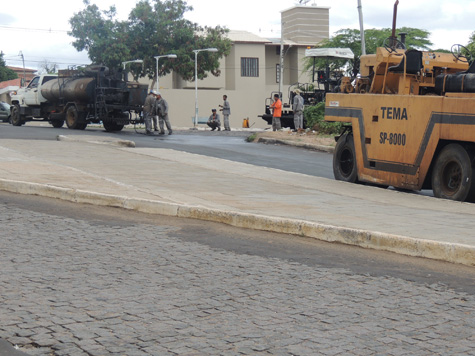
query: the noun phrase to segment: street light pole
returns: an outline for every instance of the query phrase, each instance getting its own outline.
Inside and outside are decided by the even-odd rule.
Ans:
[[[198,121],[198,87],[197,82],[198,78],[197,61],[198,53],[203,51],[214,52],[218,52],[218,48],[205,48],[207,49],[203,49],[193,50],[193,51],[195,55],[195,114],[194,127],[195,129]]]
[[[131,63],[143,63],[143,60],[136,59],[136,60],[122,62],[123,68],[125,71],[126,64]]]
[[[158,67],[158,62],[160,58],[177,58],[177,55],[175,54],[170,54],[166,55],[157,56],[153,57],[156,59],[156,87],[157,93],[159,90],[159,84]]]
[[[135,59],[137,60],[134,60],[122,62],[124,72],[126,68],[126,64],[131,63],[142,63],[142,71],[143,69],[143,60]],[[128,77],[126,74],[125,79],[127,81],[128,81]]]

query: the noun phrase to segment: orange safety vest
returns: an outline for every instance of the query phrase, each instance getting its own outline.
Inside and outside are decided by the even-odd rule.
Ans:
[[[278,99],[278,100],[273,103],[272,102],[271,108],[273,108],[273,117],[279,117],[279,119],[282,115],[282,103],[280,99]]]

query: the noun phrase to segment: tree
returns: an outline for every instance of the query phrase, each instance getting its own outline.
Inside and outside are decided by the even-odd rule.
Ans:
[[[40,65],[40,72],[47,73],[45,74],[50,74],[57,73],[58,67],[59,66],[55,63],[52,63],[45,59]]]
[[[115,6],[106,11],[100,11],[96,5],[91,5],[88,0],[84,0],[85,10],[75,14],[70,20],[71,28],[69,35],[77,39],[72,44],[78,51],[87,50],[88,55],[92,62],[106,65],[112,68],[120,67],[122,62],[131,60],[140,59],[144,61],[143,66],[130,66],[133,75],[147,75],[154,80],[156,76],[156,63],[155,56],[176,53],[177,59],[160,61],[158,71],[159,76],[165,75],[173,70],[187,80],[194,80],[194,49],[198,49],[214,47],[218,49],[218,53],[203,52],[198,57],[198,78],[205,78],[210,71],[215,76],[219,75],[219,59],[229,53],[232,43],[224,37],[228,30],[221,27],[201,27],[183,17],[186,12],[193,9],[182,0],[142,0],[138,2],[126,21],[115,20],[116,12]]]
[[[19,78],[18,77],[18,76],[14,71],[7,67],[6,68],[6,64],[3,58],[4,55],[3,52],[0,52],[0,82],[5,81],[6,81]]]
[[[335,33],[333,37],[320,43],[317,47],[322,48],[350,48],[356,56],[351,60],[338,60],[330,62],[330,70],[335,70],[347,66],[347,72],[354,76],[359,72],[359,67],[361,52],[361,38],[360,31],[355,29],[341,29]],[[427,31],[415,28],[403,27],[396,30],[396,34],[402,33],[406,33],[406,48],[425,50],[429,49],[432,44],[427,37],[431,34]],[[389,27],[385,29],[371,29],[365,30],[365,45],[367,54],[375,54],[377,47],[383,46],[384,41],[391,36],[392,31]],[[326,60],[317,60],[316,67],[320,69],[325,69],[327,64]],[[308,61],[306,67],[308,69],[313,66],[313,61]]]
[[[469,38],[469,42],[466,47],[469,51],[472,57],[475,58],[475,31],[473,32],[472,32]]]

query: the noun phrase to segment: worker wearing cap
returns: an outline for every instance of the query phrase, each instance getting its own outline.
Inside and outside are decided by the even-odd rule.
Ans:
[[[152,123],[151,121],[153,116],[155,116],[155,110],[156,96],[157,92],[153,90],[152,89],[147,97],[146,96],[145,102],[143,108],[145,126],[146,130],[146,134],[151,135],[149,134],[153,134],[152,129]]]
[[[281,126],[282,106],[282,102],[281,102],[279,94],[275,94],[274,97],[274,101],[270,107],[273,111],[272,125],[273,131],[281,130]]]
[[[217,128],[219,132],[221,129],[220,125],[221,126],[219,114],[217,114],[216,109],[212,109],[212,113],[209,118],[207,124],[211,129],[211,131],[217,130],[215,129]]]
[[[293,99],[293,107],[292,107],[294,115],[294,122],[295,130],[298,131],[299,129],[303,129],[303,119],[304,101],[301,95],[300,96],[300,92],[299,88],[294,90],[295,95]]]
[[[161,93],[157,92],[156,111],[159,118],[159,122],[160,130],[159,134],[164,136],[165,132],[164,127],[166,123],[166,126],[168,131],[168,135],[171,135],[173,131],[169,120],[168,111],[169,107],[167,101],[162,97]]]

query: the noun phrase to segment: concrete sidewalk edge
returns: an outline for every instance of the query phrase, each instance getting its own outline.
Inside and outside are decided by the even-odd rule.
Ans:
[[[156,200],[139,199],[60,187],[51,185],[0,179],[0,190],[21,194],[36,195],[73,202],[102,206],[116,207],[146,213],[196,219],[221,223],[237,227],[302,236],[329,242],[335,242],[401,254],[410,256],[421,257],[471,266],[475,266],[475,247],[459,244],[433,241],[371,231],[348,228],[322,224],[301,220],[282,218],[231,211],[223,211],[209,208],[164,202]]]

